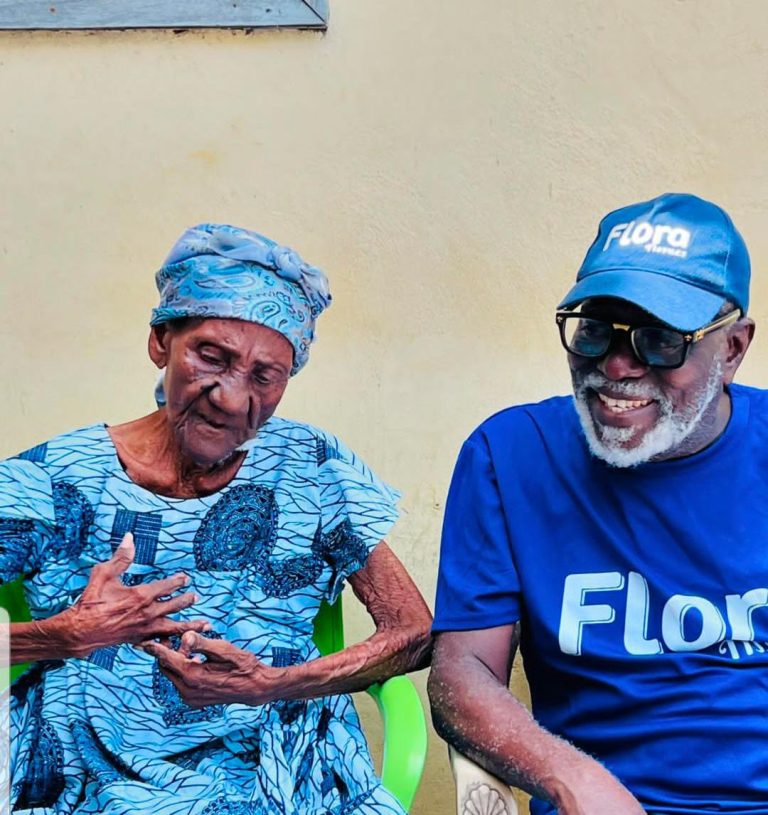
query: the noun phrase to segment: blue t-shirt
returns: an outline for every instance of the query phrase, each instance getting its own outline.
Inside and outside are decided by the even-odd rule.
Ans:
[[[570,397],[507,409],[484,422],[462,446],[446,506],[434,631],[482,629],[522,621],[522,651],[537,721],[602,760],[653,814],[698,815],[715,812],[733,815],[768,815],[768,413],[768,392],[732,385],[733,414],[724,434],[695,456],[616,470],[590,455]],[[531,811],[539,815],[553,811],[545,803],[533,801]]]

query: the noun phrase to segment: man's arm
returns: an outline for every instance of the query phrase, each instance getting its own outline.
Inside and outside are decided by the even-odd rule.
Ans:
[[[372,551],[365,566],[350,576],[349,581],[357,597],[366,607],[376,626],[376,632],[363,642],[349,646],[336,653],[293,666],[276,668],[261,662],[255,655],[224,640],[210,640],[191,632],[184,635],[178,652],[154,642],[143,643],[142,648],[158,660],[160,667],[176,686],[186,703],[193,707],[224,703],[263,704],[276,700],[304,699],[362,690],[389,677],[428,666],[431,649],[430,628],[432,617],[421,595],[405,569],[383,540]],[[198,662],[197,654],[205,655],[206,662]]]
[[[561,815],[643,815],[643,809],[631,793],[598,762],[572,745],[542,728],[507,688],[518,639],[518,625],[507,625],[483,630],[439,633],[436,637],[432,667],[428,684],[434,725],[440,736],[478,764],[507,783],[553,804]]]

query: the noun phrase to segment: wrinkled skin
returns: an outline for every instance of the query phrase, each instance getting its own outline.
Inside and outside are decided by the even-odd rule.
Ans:
[[[428,688],[435,728],[447,742],[508,784],[552,803],[561,815],[643,815],[644,811],[632,794],[596,760],[540,726],[525,707],[507,689],[519,638],[519,623],[482,630],[445,632],[436,635],[432,668]],[[626,337],[619,341],[599,361],[568,356],[575,388],[593,370],[605,376],[604,396],[620,396],[612,383],[631,382],[655,387],[680,410],[684,409],[710,376],[713,365],[721,364],[721,379],[716,396],[694,433],[681,445],[658,457],[668,459],[694,454],[714,441],[729,422],[731,407],[727,389],[750,344],[755,324],[745,317],[727,328],[713,332],[694,344],[682,368],[671,370],[652,369],[636,360]],[[589,411],[595,426],[636,426],[630,445],[640,444],[659,418],[656,403],[618,413],[608,410],[595,393],[589,396]],[[607,298],[585,303],[585,311],[594,316],[622,324],[652,325],[650,316],[631,304]]]
[[[433,659],[428,685],[434,725],[439,735],[468,757],[508,784],[552,803],[561,815],[644,815],[644,810],[628,790],[598,762],[562,739],[546,731],[535,721],[526,707],[509,692],[508,683],[519,638],[519,625],[508,625],[483,630],[440,633],[436,635]]]
[[[165,416],[168,428],[174,439],[180,461],[201,467],[213,467],[228,458],[239,445],[256,435],[258,429],[273,414],[285,391],[293,361],[293,348],[284,336],[269,328],[240,320],[218,319],[189,319],[178,328],[161,325],[153,328],[149,339],[149,353],[156,365],[166,369],[165,382],[166,399]]]
[[[373,550],[365,566],[350,578],[351,585],[374,619],[377,631],[364,642],[305,664],[279,670],[263,664],[253,655],[221,640],[213,641],[196,635],[210,626],[206,621],[174,622],[166,616],[194,604],[194,596],[188,593],[159,604],[156,599],[186,585],[182,575],[132,588],[122,586],[118,578],[132,561],[132,543],[121,546],[111,560],[94,568],[80,603],[45,621],[12,625],[13,661],[86,655],[96,648],[122,642],[139,643],[159,661],[160,667],[193,707],[237,701],[255,705],[276,699],[298,699],[362,689],[395,674],[424,667],[429,659],[431,614],[399,560],[382,540]],[[285,390],[293,362],[293,347],[282,334],[257,324],[231,319],[191,319],[152,328],[148,348],[151,360],[165,372],[166,406],[143,418],[109,429],[123,467],[134,482],[155,493],[182,498],[214,494],[236,475],[245,454],[237,450],[273,414]],[[170,634],[184,634],[179,653],[167,648]],[[194,654],[205,654],[204,664]]]
[[[152,328],[149,340],[149,355],[157,366],[165,369],[166,407],[136,421],[116,427],[110,431],[125,469],[135,482],[153,492],[176,497],[195,497],[218,491],[234,477],[245,456],[235,448],[256,435],[259,428],[274,412],[286,388],[293,360],[292,346],[281,334],[258,324],[226,319],[191,319],[174,326],[162,325]]]
[[[352,589],[374,618],[376,632],[364,642],[347,647],[343,651],[288,668],[276,668],[263,664],[256,656],[225,641],[207,639],[191,632],[184,635],[178,653],[160,643],[145,642],[142,649],[157,658],[162,671],[172,681],[187,704],[194,707],[225,703],[263,704],[280,699],[301,699],[362,690],[393,675],[424,667],[428,664],[431,648],[430,635],[431,615],[420,594],[403,567],[383,540],[375,547],[365,566],[349,578]]]
[[[139,643],[149,637],[168,637],[189,632],[210,630],[210,624],[204,620],[181,622],[170,620],[169,615],[191,606],[197,600],[193,593],[176,594],[189,583],[189,578],[181,573],[168,578],[133,587],[125,586],[119,579],[133,561],[135,550],[132,535],[128,532],[110,560],[94,566],[82,595],[74,605],[48,620],[16,624],[12,627],[12,663],[43,659],[75,657],[84,658],[96,649],[122,643]],[[42,631],[44,638],[33,636]],[[161,602],[159,598],[170,597]]]

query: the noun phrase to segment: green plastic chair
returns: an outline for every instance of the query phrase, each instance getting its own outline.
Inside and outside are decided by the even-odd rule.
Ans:
[[[396,676],[381,684],[372,685],[367,691],[374,699],[382,716],[384,727],[384,744],[381,776],[383,785],[399,800],[405,810],[409,811],[423,772],[427,749],[427,727],[422,704],[415,687],[407,676]],[[332,606],[323,602],[315,621],[313,638],[321,654],[326,655],[341,650],[344,646],[342,602],[340,597]],[[11,620],[17,622],[30,620],[21,580],[0,586],[0,607],[7,610]],[[12,681],[26,669],[27,665],[22,664],[10,667],[10,677]]]
[[[427,730],[424,712],[419,695],[412,681],[406,676],[393,677],[381,684],[374,684],[366,691],[375,701],[382,716],[384,727],[384,744],[381,775],[383,786],[399,800],[405,810],[409,811],[418,787],[426,760],[427,744]],[[323,656],[341,650],[344,646],[342,602],[341,596],[332,606],[323,602],[315,620],[314,641]]]

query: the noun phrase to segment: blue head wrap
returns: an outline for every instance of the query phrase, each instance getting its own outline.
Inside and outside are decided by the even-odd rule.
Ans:
[[[308,361],[310,343],[315,339],[315,319],[332,302],[327,279],[321,270],[306,263],[293,251],[257,233],[229,225],[201,224],[187,230],[176,243],[155,278],[160,295],[160,305],[152,311],[151,325],[186,317],[211,317],[239,319],[260,324],[279,332],[288,339],[295,351],[291,375],[297,373]]]

